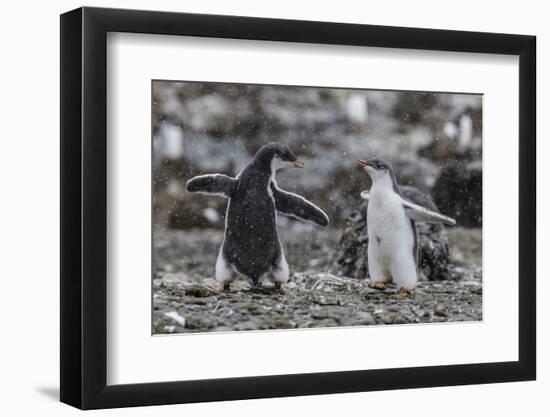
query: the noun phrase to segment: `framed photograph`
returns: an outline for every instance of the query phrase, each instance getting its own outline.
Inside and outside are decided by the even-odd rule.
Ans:
[[[241,17],[91,8],[81,8],[61,15],[61,401],[85,409],[273,397],[532,380],[536,377],[535,37],[530,36]]]

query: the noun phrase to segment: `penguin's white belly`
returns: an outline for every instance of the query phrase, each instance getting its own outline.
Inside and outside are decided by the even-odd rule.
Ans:
[[[374,263],[382,276],[374,279],[389,278],[388,275],[394,276],[398,269],[408,268],[406,269],[416,268],[414,256],[414,232],[412,228],[411,221],[406,215],[400,196],[392,192],[383,190],[377,193],[372,191],[368,205],[367,219],[369,239],[369,264]],[[406,275],[416,275],[416,271],[412,271]]]

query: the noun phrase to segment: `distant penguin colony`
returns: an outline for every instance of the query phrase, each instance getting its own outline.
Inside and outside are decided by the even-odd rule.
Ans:
[[[231,281],[238,275],[248,278],[254,287],[259,287],[263,277],[268,275],[277,290],[289,280],[289,269],[277,231],[277,212],[325,227],[330,223],[325,212],[301,196],[279,189],[275,179],[276,171],[287,164],[301,169],[304,165],[287,146],[279,143],[269,143],[259,150],[250,164],[235,178],[220,174],[198,175],[187,182],[187,191],[222,196],[229,200],[226,213],[224,237],[215,266],[215,276],[220,286],[219,290],[229,290]],[[381,158],[371,158],[357,161],[357,166],[366,172],[372,180],[371,191],[363,191],[360,196],[367,200],[367,222],[369,241],[367,250],[370,285],[375,288],[382,289],[392,282],[403,292],[407,293],[416,287],[418,280],[418,266],[416,222],[427,222],[454,225],[456,221],[432,209],[414,203],[406,199],[399,190],[393,169],[389,161]]]
[[[276,222],[277,212],[325,227],[329,224],[329,219],[325,212],[301,196],[283,190],[278,187],[275,179],[276,171],[286,165],[302,169],[304,165],[287,146],[279,143],[269,143],[261,148],[256,154],[252,162],[235,178],[220,174],[201,175],[193,178],[187,182],[187,191],[220,196],[229,199],[226,214],[224,239],[220,249],[215,267],[215,276],[220,286],[220,290],[229,290],[231,282],[237,274],[249,279],[254,287],[261,286],[261,279],[269,274],[275,288],[280,290],[281,286],[289,280],[289,268],[278,236]]]
[[[369,239],[367,252],[369,273],[372,287],[383,289],[387,283],[392,282],[399,287],[401,292],[408,292],[416,287],[418,280],[417,232],[416,227],[416,222],[443,223],[449,225],[455,225],[455,220],[422,206],[413,203],[404,198],[397,185],[393,169],[389,161],[381,158],[373,158],[357,161],[357,165],[367,173],[373,181],[370,191],[361,192],[361,197],[368,200],[367,211],[367,224]]]

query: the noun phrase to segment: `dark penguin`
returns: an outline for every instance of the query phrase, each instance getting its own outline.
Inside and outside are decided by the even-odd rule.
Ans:
[[[187,191],[222,196],[229,199],[226,215],[225,233],[216,264],[216,279],[227,291],[235,273],[249,278],[254,286],[259,285],[261,277],[270,272],[276,289],[289,280],[289,269],[279,239],[276,226],[277,211],[324,227],[328,225],[329,219],[323,211],[301,196],[281,190],[276,183],[275,178],[276,170],[286,165],[302,168],[303,164],[287,146],[277,143],[271,143],[262,147],[256,154],[253,161],[238,175],[234,178],[219,174],[197,176],[187,182]]]

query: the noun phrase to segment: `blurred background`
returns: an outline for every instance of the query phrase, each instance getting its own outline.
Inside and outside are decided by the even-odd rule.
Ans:
[[[393,91],[361,90],[213,83],[153,81],[153,155],[154,227],[173,229],[213,228],[223,230],[226,199],[186,193],[184,183],[193,176],[206,173],[221,173],[234,176],[249,163],[258,149],[267,142],[275,141],[287,144],[306,165],[304,170],[283,170],[276,175],[280,187],[304,196],[328,212],[333,229],[341,227],[347,218],[359,205],[359,192],[370,187],[368,176],[355,168],[355,160],[376,155],[386,157],[392,162],[400,185],[413,185],[430,194],[442,212],[457,219],[460,226],[481,228],[482,178],[482,95]],[[293,220],[282,220],[280,227],[292,226]]]

